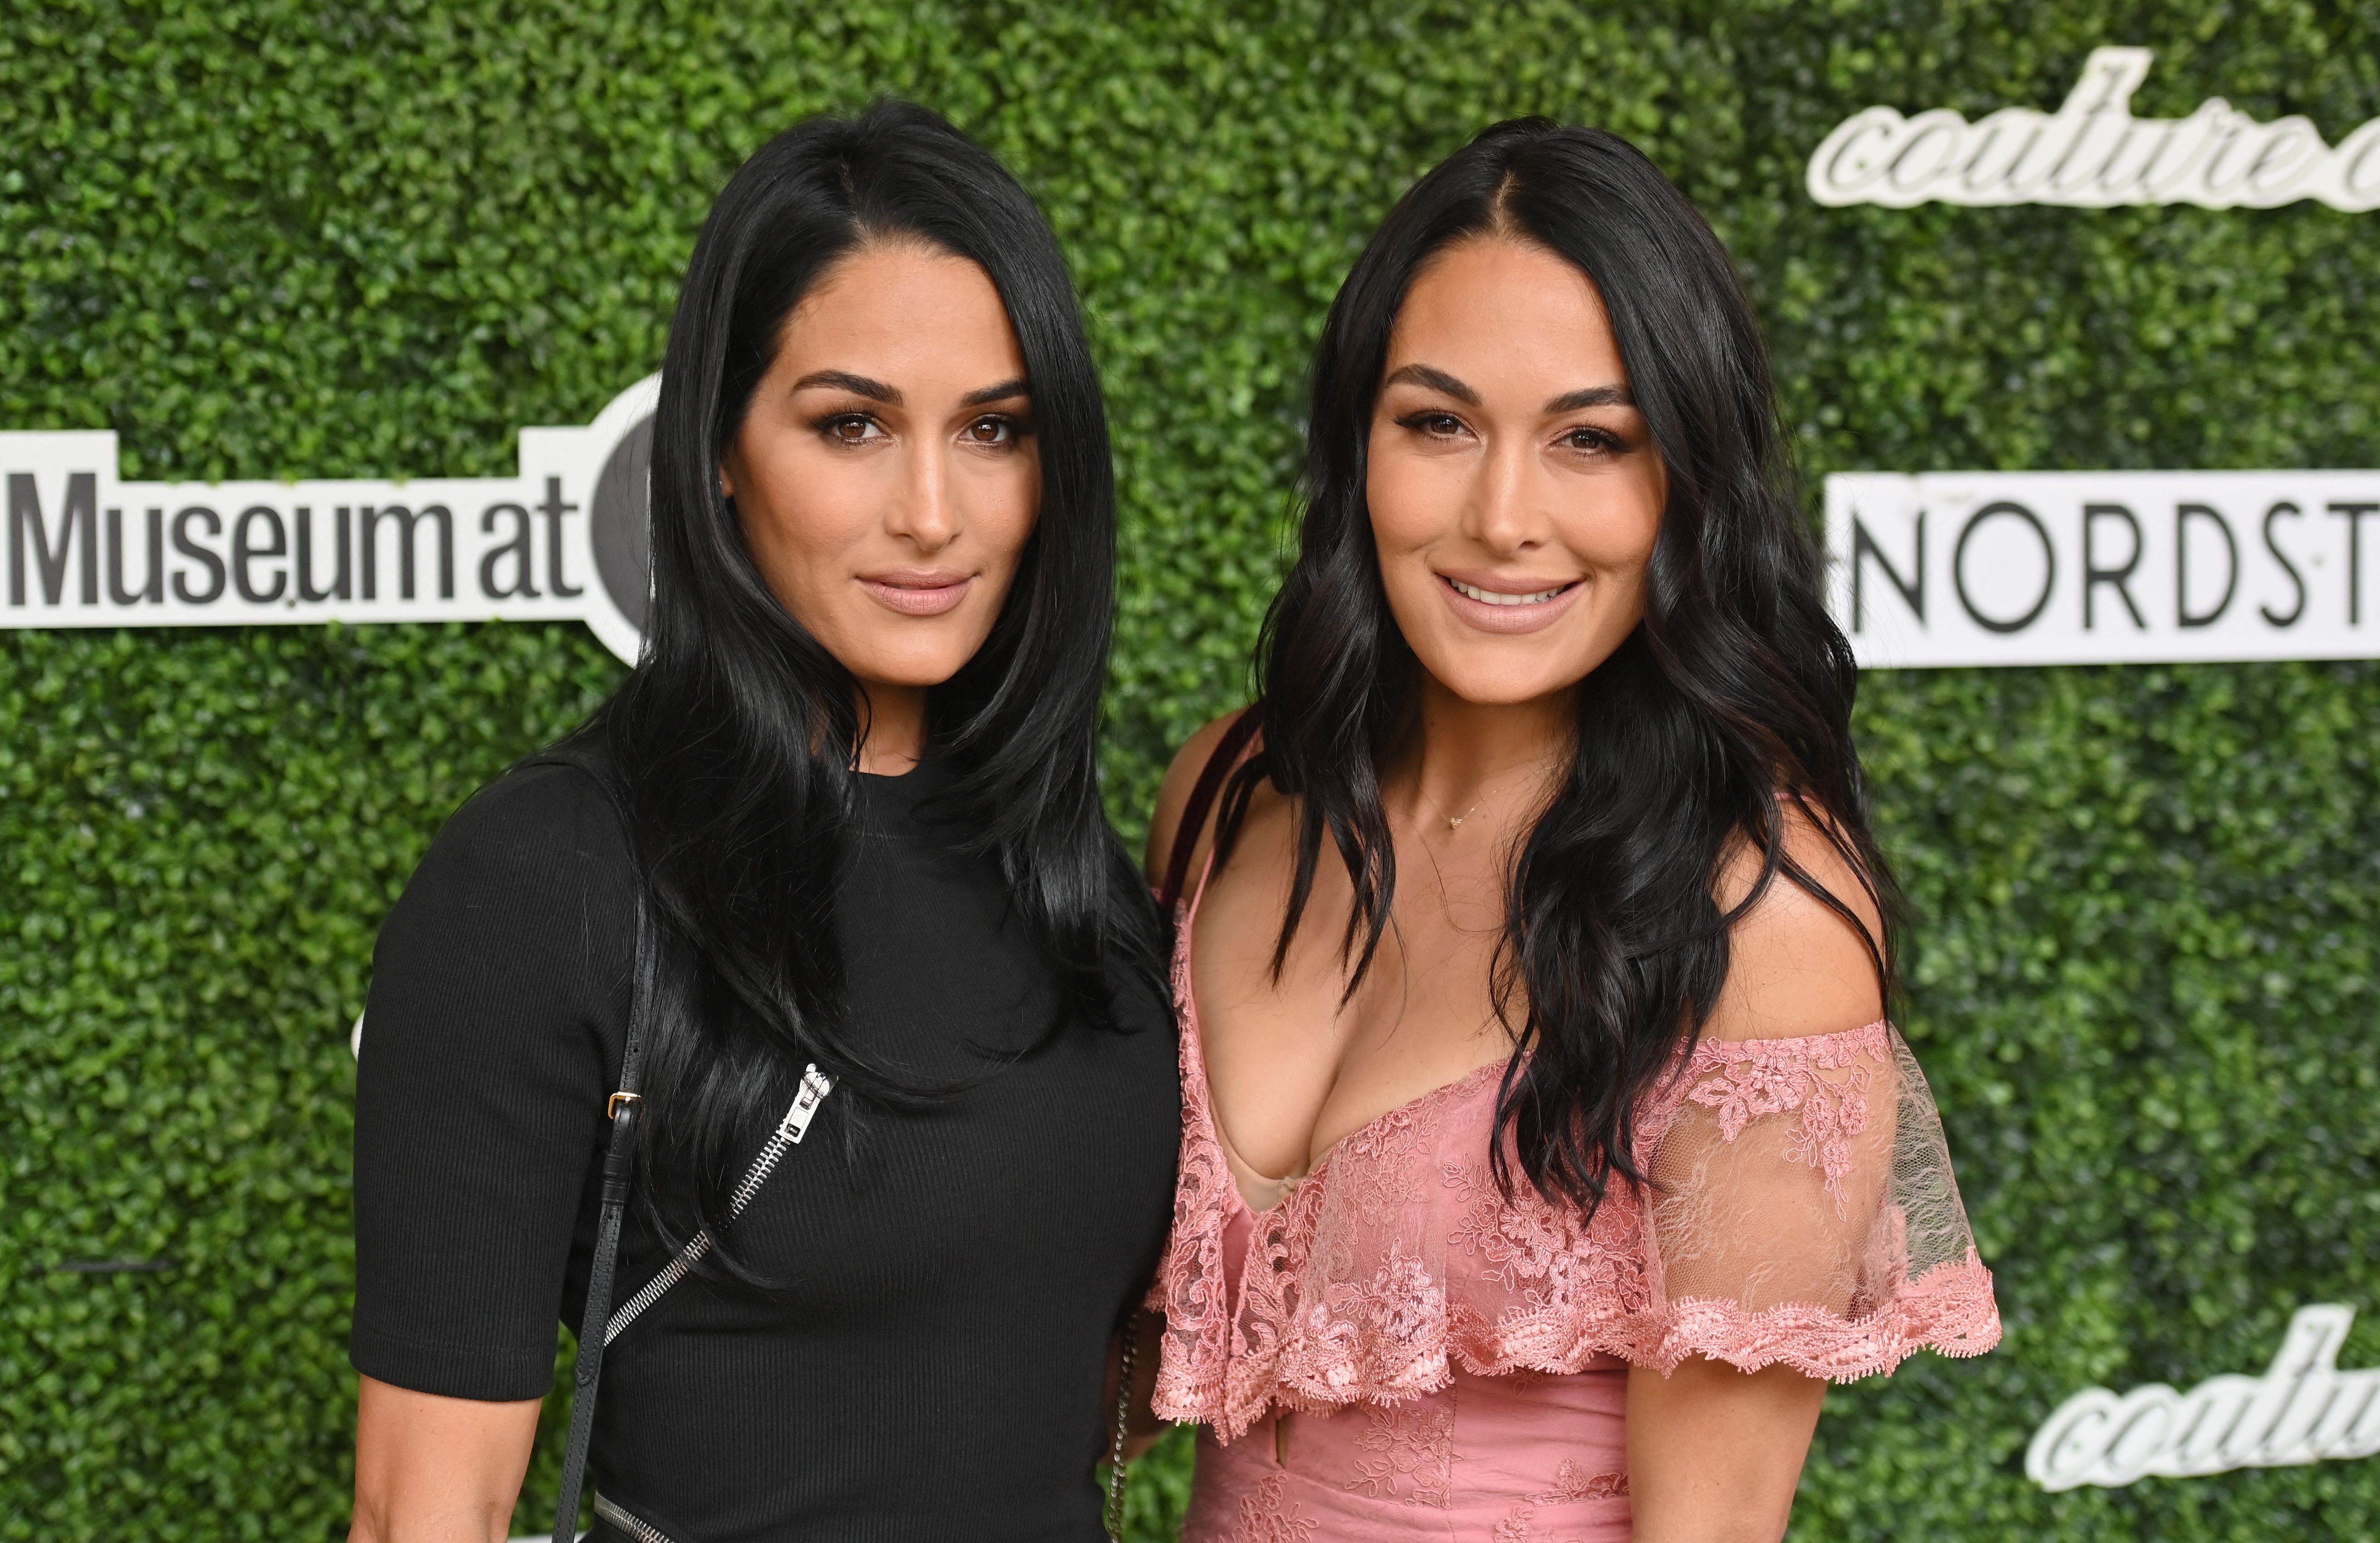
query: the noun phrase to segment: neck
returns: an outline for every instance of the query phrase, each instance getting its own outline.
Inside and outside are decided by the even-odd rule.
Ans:
[[[863,773],[897,776],[913,770],[922,758],[926,741],[927,689],[919,686],[862,682],[856,688],[858,709],[866,731],[856,757],[856,770]]]
[[[1570,691],[1512,705],[1467,702],[1425,672],[1421,685],[1417,745],[1402,775],[1392,776],[1387,792],[1392,810],[1427,828],[1442,828],[1444,821],[1464,820],[1475,808],[1536,796],[1569,753],[1575,731],[1574,702]]]

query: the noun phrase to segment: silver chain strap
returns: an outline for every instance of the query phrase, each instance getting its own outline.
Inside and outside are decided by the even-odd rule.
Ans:
[[[1105,1516],[1106,1532],[1113,1543],[1123,1543],[1127,1480],[1126,1442],[1134,1392],[1137,1343],[1138,1313],[1127,1319],[1122,1346],[1117,1399],[1111,1452],[1111,1464]]]

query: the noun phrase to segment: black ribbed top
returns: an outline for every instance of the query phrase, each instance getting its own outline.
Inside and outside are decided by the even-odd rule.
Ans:
[[[1127,991],[1127,1034],[1071,1027],[1034,1052],[1056,997],[1049,973],[1005,915],[1005,891],[992,864],[958,854],[918,810],[948,778],[934,761],[904,778],[866,777],[853,877],[838,905],[854,1028],[878,1055],[925,1078],[982,1080],[925,1112],[864,1112],[838,1089],[739,1222],[740,1244],[776,1290],[684,1281],[612,1344],[605,1357],[592,1463],[598,1490],[679,1543],[925,1537],[1098,1539],[1102,1536],[1092,1471],[1108,1427],[1100,1391],[1110,1333],[1147,1287],[1168,1224],[1180,1113],[1175,1044],[1167,1006],[1145,987]],[[487,1401],[539,1397],[553,1383],[556,1319],[577,1325],[594,1232],[606,1100],[620,1063],[629,996],[633,870],[613,806],[587,773],[550,764],[516,770],[458,811],[425,857],[379,938],[358,1074],[356,1160],[358,1294],[350,1355],[364,1374],[422,1391]],[[664,1264],[664,1250],[632,1210],[613,1301],[624,1302]]]

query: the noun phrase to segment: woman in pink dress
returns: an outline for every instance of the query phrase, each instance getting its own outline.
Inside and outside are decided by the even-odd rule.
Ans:
[[[1185,1124],[1172,1235],[1152,1301],[1165,1315],[1156,1412],[1203,1426],[1186,1540],[1676,1543],[1780,1537],[1827,1383],[1888,1371],[1921,1346],[1970,1356],[1997,1343],[1998,1321],[1922,1075],[1884,1013],[1893,990],[1893,889],[1871,834],[1850,723],[1857,672],[1831,621],[1754,320],[1722,248],[1688,201],[1638,152],[1612,135],[1531,119],[1493,128],[1413,188],[1370,242],[1332,307],[1316,363],[1301,552],[1268,621],[1259,703],[1196,735],[1169,774],[1150,847],[1175,917]]]

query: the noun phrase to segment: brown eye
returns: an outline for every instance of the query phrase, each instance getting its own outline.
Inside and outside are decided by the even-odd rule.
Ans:
[[[1464,432],[1464,426],[1460,419],[1446,412],[1422,411],[1408,415],[1396,420],[1400,426],[1427,437],[1451,439]]]
[[[1615,436],[1604,431],[1591,428],[1578,428],[1563,435],[1563,444],[1572,450],[1585,454],[1615,454],[1624,449],[1624,444]]]
[[[861,414],[843,414],[828,419],[821,427],[827,437],[839,443],[856,445],[883,435],[881,429],[872,419]]]
[[[994,416],[987,416],[969,424],[964,432],[968,442],[979,445],[995,446],[1007,443],[1012,436],[1012,426],[1006,419]]]

